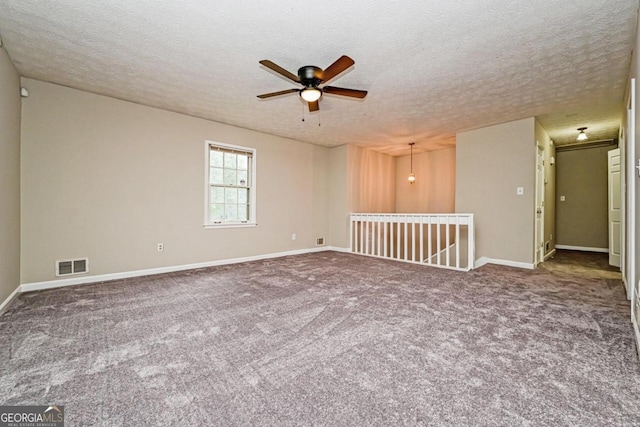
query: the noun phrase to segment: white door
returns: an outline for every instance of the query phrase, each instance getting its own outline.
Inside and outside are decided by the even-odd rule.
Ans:
[[[621,211],[622,203],[621,180],[620,149],[617,149],[608,151],[608,210],[609,232],[609,264],[615,266],[620,267],[622,230],[621,229]]]
[[[544,238],[545,234],[544,229],[544,203],[545,183],[544,160],[544,151],[542,146],[538,145],[537,157],[536,182],[536,209],[535,232],[536,236],[535,259],[536,264],[544,261],[545,249]]]

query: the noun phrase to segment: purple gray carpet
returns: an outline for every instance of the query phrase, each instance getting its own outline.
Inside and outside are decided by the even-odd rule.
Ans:
[[[629,308],[618,274],[607,268],[601,254],[561,254],[534,271],[488,265],[467,274],[334,252],[321,253],[23,294],[0,319],[0,405],[45,404],[65,405],[66,426],[324,425],[579,426],[640,425],[640,371],[629,319]]]

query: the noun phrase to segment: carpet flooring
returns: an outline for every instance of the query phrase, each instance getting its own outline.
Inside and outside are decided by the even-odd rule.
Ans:
[[[333,252],[326,252],[22,294],[0,319],[0,405],[47,404],[65,405],[66,426],[109,426],[310,425],[541,426],[640,426],[640,369],[630,322],[629,308],[619,274],[607,266],[604,255],[562,252],[534,271],[490,265],[465,273]]]

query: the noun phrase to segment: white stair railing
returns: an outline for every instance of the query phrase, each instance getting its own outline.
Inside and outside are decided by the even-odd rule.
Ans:
[[[350,217],[350,248],[353,253],[427,265],[463,271],[468,271],[473,268],[475,256],[474,227],[473,214],[399,214],[353,213]]]

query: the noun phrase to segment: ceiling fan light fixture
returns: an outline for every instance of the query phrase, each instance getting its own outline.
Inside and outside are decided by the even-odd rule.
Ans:
[[[577,141],[583,141],[588,139],[588,137],[585,131],[588,128],[586,127],[582,127],[577,129],[579,132],[579,133],[577,137]]]
[[[319,89],[314,87],[308,87],[300,91],[300,95],[303,99],[304,100],[308,102],[314,102],[318,100],[321,96],[323,92]]]

